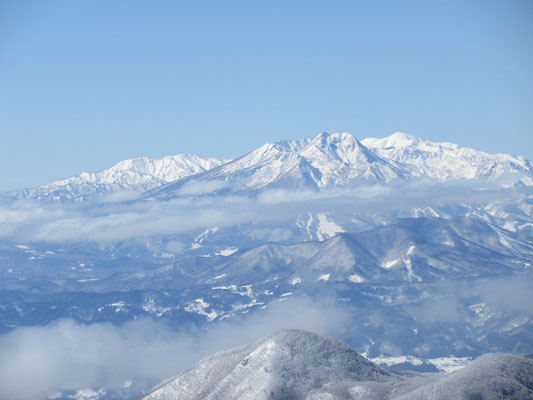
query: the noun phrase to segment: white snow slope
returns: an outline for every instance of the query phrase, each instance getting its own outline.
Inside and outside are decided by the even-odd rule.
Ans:
[[[155,400],[169,400],[173,399],[190,400],[239,399],[243,400],[282,399],[303,399],[310,392],[321,391],[326,384],[330,387],[340,385],[344,382],[375,381],[380,382],[393,379],[391,375],[363,357],[347,346],[337,340],[301,330],[281,330],[255,344],[216,354],[202,361],[190,370],[179,376],[166,382],[152,390],[144,399]]]
[[[425,176],[443,181],[454,179],[487,179],[492,180],[500,178],[504,179],[516,177],[520,178],[520,174],[524,174],[523,183],[531,185],[532,181],[533,163],[520,156],[516,157],[504,154],[490,154],[469,148],[462,147],[452,143],[437,143],[419,139],[410,135],[398,132],[383,139],[369,138],[362,140],[361,143],[381,157],[398,162],[410,167],[409,174],[413,176]]]
[[[16,198],[30,198],[40,200],[50,200],[55,201],[74,200],[79,201],[95,196],[117,191],[127,191],[142,192],[167,183],[181,179],[185,177],[212,169],[229,161],[215,158],[201,158],[195,155],[187,154],[181,154],[158,159],[152,159],[145,157],[123,160],[108,169],[97,172],[84,172],[79,175],[56,181],[49,184],[29,189],[21,189],[10,192],[8,196]]]
[[[454,180],[500,181],[504,185],[520,182],[526,185],[533,185],[533,163],[521,157],[499,154],[494,155],[448,143],[435,143],[418,139],[402,133],[396,133],[384,139],[365,139],[360,142],[353,136],[347,133],[324,132],[312,139],[268,143],[239,158],[221,166],[185,179],[165,185],[148,192],[147,197],[168,198],[189,194],[200,194],[197,190],[191,193],[190,187],[210,188],[200,193],[221,192],[261,191],[267,189],[305,189],[318,190],[362,182],[388,183],[394,180],[425,177],[443,182]]]
[[[426,177],[440,181],[460,180],[497,181],[504,186],[518,183],[529,186],[533,186],[533,163],[521,157],[502,154],[490,154],[449,143],[436,143],[419,139],[403,133],[397,133],[382,139],[368,138],[360,141],[348,133],[323,132],[314,138],[268,143],[235,160],[204,159],[194,155],[183,154],[154,160],[145,157],[122,161],[109,169],[94,173],[87,172],[32,189],[21,189],[8,193],[9,197],[56,201],[84,200],[95,196],[117,191],[148,192],[146,197],[163,198],[228,192],[261,191],[266,189],[317,190],[362,182],[388,183],[394,180]]]

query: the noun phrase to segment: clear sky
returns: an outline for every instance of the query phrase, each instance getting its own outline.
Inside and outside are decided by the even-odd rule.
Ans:
[[[268,141],[313,136],[324,130],[347,131],[359,137],[384,137],[398,130],[433,141],[449,141],[491,152],[504,152],[533,158],[533,0],[386,1],[232,1],[0,0],[0,190],[36,185],[89,170],[102,170],[122,159],[145,155],[154,158],[185,152],[214,157],[236,157]]]

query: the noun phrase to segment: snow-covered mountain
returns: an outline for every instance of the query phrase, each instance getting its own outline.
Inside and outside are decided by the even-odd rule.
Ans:
[[[164,199],[183,196],[194,196],[215,193],[256,193],[267,189],[314,190],[364,183],[387,183],[399,179],[428,178],[440,181],[474,180],[482,182],[499,180],[504,185],[519,182],[528,186],[533,185],[533,163],[523,158],[502,154],[494,155],[448,143],[435,143],[398,132],[383,139],[368,138],[360,141],[348,133],[324,132],[313,138],[267,143],[247,154],[234,160],[204,159],[194,155],[184,154],[153,160],[145,157],[121,161],[111,168],[98,172],[88,172],[31,189],[20,189],[7,193],[8,197],[20,199],[27,198],[57,202],[74,200],[78,201],[117,191],[147,192],[145,197]]]
[[[166,198],[184,195],[212,192],[223,193],[228,192],[261,191],[267,189],[310,189],[314,190],[345,185],[357,182],[386,182],[403,177],[407,169],[396,162],[387,160],[368,149],[353,136],[347,133],[324,132],[312,139],[268,143],[235,160],[189,179],[184,179],[148,192],[149,197]]]
[[[520,156],[516,157],[505,154],[490,154],[450,143],[437,143],[420,139],[407,134],[397,132],[390,136],[381,139],[367,138],[361,141],[365,146],[383,158],[395,161],[409,167],[409,175],[434,178],[442,181],[464,179],[470,180],[475,179],[493,180],[506,178],[513,182],[519,180],[528,185],[533,185],[533,163]]]
[[[253,282],[264,282],[273,276],[277,277],[276,285],[282,286],[283,281],[287,283],[286,290],[301,290],[289,282],[298,282],[299,287],[310,288],[322,281],[352,283],[374,282],[384,284],[388,282],[398,284],[402,282],[433,282],[440,279],[460,279],[477,276],[499,276],[514,270],[519,271],[529,267],[529,263],[533,258],[533,242],[520,240],[516,234],[491,225],[480,219],[473,217],[443,219],[425,218],[400,219],[392,224],[357,233],[343,233],[321,242],[312,241],[287,245],[269,243],[233,254],[220,260],[204,257],[205,261],[195,264],[198,269],[203,263],[206,272],[201,278],[220,284],[249,284]],[[219,280],[214,278],[223,275]]]
[[[475,360],[459,371],[442,376],[431,376],[419,381],[408,391],[397,397],[397,400],[432,399],[436,400],[445,399],[469,400],[474,399],[480,399],[493,400],[500,399],[504,400],[511,399],[517,400],[533,398],[533,362],[532,358],[506,354],[497,353],[484,355]],[[411,380],[397,386],[408,386],[417,381]]]
[[[9,197],[21,199],[26,198],[49,201],[61,201],[70,200],[79,201],[101,195],[119,191],[127,191],[142,192],[167,183],[178,180],[191,175],[206,171],[230,161],[213,158],[203,158],[190,154],[180,154],[159,159],[152,159],[145,157],[123,160],[108,169],[97,172],[84,172],[79,175],[56,181],[46,185],[28,189],[19,189],[8,193]]]
[[[156,388],[142,399],[153,400],[178,400],[251,399],[260,400],[305,399],[311,393],[317,394],[324,392],[346,391],[346,383],[369,381],[381,382],[394,380],[391,374],[380,368],[337,340],[300,330],[281,330],[251,345],[220,353],[204,360],[188,371]]]
[[[396,133],[384,139],[369,138],[359,141],[353,136],[347,133],[324,132],[312,139],[268,143],[241,157],[219,167],[157,188],[147,193],[150,198],[170,198],[185,195],[194,195],[210,193],[255,192],[270,189],[301,189],[316,190],[368,182],[387,183],[397,179],[428,178],[442,181],[473,180],[482,182],[500,180],[505,184],[519,181],[527,185],[533,185],[533,163],[525,158],[501,154],[493,155],[449,143],[435,143],[418,139],[402,133]]]
[[[460,370],[448,375],[432,374],[420,375],[389,372],[382,369],[337,340],[301,330],[281,330],[251,345],[219,353],[203,360],[186,372],[159,385],[141,399],[150,400],[212,400],[216,399],[233,400],[242,399],[267,400],[319,400],[323,399],[354,400],[405,400],[420,399],[443,400],[447,399],[466,400],[474,399],[501,400],[513,399],[519,400],[533,397],[533,359],[505,354],[490,354],[481,357]]]

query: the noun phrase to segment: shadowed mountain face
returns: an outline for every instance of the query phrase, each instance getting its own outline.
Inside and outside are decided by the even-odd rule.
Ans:
[[[202,262],[213,265],[209,273],[214,276],[226,274],[222,281],[229,279],[236,283],[244,284],[260,277],[267,278],[273,274],[279,274],[287,279],[298,276],[305,282],[317,281],[322,274],[329,274],[328,281],[350,281],[354,283],[395,281],[418,282],[431,282],[445,277],[450,278],[505,274],[513,270],[521,270],[533,255],[533,242],[518,239],[516,235],[502,230],[476,218],[459,218],[451,220],[443,220],[432,218],[400,219],[393,224],[358,233],[344,233],[327,240],[319,242],[314,241],[289,245],[267,244],[241,252],[222,260],[207,259]],[[522,260],[522,264],[517,263],[516,257]]]
[[[533,397],[533,361],[527,358],[502,354],[491,354],[481,357],[457,372],[447,375],[404,375],[385,371],[337,340],[301,330],[281,330],[252,345],[216,354],[203,360],[186,372],[159,385],[141,399],[153,400],[248,399],[263,400],[364,399],[372,400],[401,399],[463,400],[480,399],[490,400],[503,399],[525,399]]]

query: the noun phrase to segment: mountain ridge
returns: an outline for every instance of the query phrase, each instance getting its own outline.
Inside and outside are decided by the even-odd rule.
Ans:
[[[428,178],[439,182],[469,180],[507,184],[520,183],[528,186],[533,185],[533,163],[525,158],[499,154],[494,155],[448,143],[435,143],[398,133],[382,139],[367,138],[360,141],[349,133],[323,132],[314,138],[295,141],[283,141],[265,144],[245,155],[218,167],[154,189],[146,193],[147,198],[168,199],[186,194],[184,188],[195,183],[208,186],[216,182],[215,189],[209,194],[248,193],[260,192],[268,189],[319,190],[362,183],[379,183],[386,184],[392,181],[422,178]]]
[[[433,142],[424,140],[401,132],[397,132],[383,139],[367,138],[360,142],[383,157],[411,166],[414,173],[441,180],[454,179],[475,179],[484,178],[495,179],[509,173],[514,174],[521,171],[528,171],[530,175],[526,182],[532,185],[531,176],[533,169],[533,163],[521,156],[513,156],[506,154],[492,154],[466,147],[462,147],[456,144],[447,142]]]
[[[18,199],[29,198],[39,200],[48,200],[55,201],[68,200],[79,201],[96,196],[118,191],[124,191],[143,192],[157,186],[165,184],[212,168],[228,161],[214,158],[204,158],[191,154],[179,154],[172,156],[167,156],[160,159],[153,159],[146,157],[139,157],[120,161],[111,167],[97,172],[86,172],[33,188],[18,189],[7,193],[9,197]]]
[[[269,142],[236,159],[226,160],[211,158],[204,159],[192,154],[182,154],[155,160],[144,157],[121,161],[110,168],[97,172],[88,172],[33,188],[16,190],[6,193],[8,197],[18,199],[28,198],[46,201],[80,201],[119,191],[145,192],[144,197],[166,199],[175,197],[207,194],[244,193],[263,191],[269,189],[295,189],[318,190],[368,182],[387,183],[397,179],[428,178],[440,181],[476,180],[483,182],[501,181],[503,185],[518,183],[529,186],[533,185],[533,162],[520,156],[516,157],[505,154],[491,154],[447,142],[439,143],[420,139],[410,135],[398,132],[381,139],[371,138],[359,140],[349,133],[323,132],[312,138]],[[208,189],[198,190],[198,186],[203,186]]]

